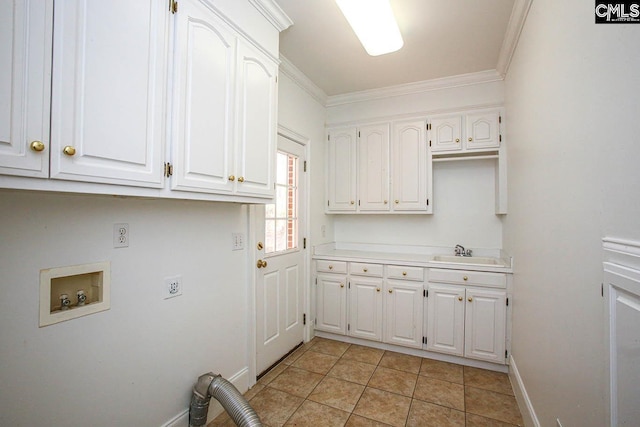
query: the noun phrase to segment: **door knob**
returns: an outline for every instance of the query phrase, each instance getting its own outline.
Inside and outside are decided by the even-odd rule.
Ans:
[[[66,155],[71,156],[75,155],[76,151],[76,149],[72,146],[65,146],[63,149],[63,153]]]
[[[260,259],[257,262],[257,268],[262,268],[267,267],[267,262]]]
[[[40,152],[44,150],[45,148],[45,144],[40,141],[32,141],[30,145],[30,147],[33,151]]]

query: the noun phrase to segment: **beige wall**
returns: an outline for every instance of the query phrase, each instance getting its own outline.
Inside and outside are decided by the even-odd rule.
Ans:
[[[577,0],[566,1],[534,0],[506,81],[507,136],[509,143],[509,212],[504,221],[504,247],[515,256],[513,342],[512,353],[541,426],[554,426],[558,417],[564,426],[607,426],[607,391],[604,307],[600,289],[602,278],[601,238],[605,235],[640,239],[640,169],[637,165],[640,154],[638,141],[640,104],[637,95],[640,89],[638,44],[640,35],[638,25],[594,25],[593,4]]]

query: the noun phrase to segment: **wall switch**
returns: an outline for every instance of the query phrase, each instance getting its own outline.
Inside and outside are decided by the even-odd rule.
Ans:
[[[182,287],[182,275],[176,275],[178,276],[164,277],[163,298],[167,299],[182,295],[183,290]]]
[[[244,242],[245,238],[243,233],[232,233],[232,250],[243,250],[244,248]]]
[[[113,244],[114,248],[128,247],[130,238],[129,233],[129,224],[125,223],[116,223],[113,227]]]

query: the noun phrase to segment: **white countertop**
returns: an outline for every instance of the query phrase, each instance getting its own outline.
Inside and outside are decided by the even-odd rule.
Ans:
[[[453,248],[418,246],[406,246],[348,243],[340,242],[314,246],[313,259],[340,260],[354,262],[364,262],[426,267],[431,268],[440,268],[477,271],[512,273],[513,259],[500,249],[472,248],[474,256],[495,258],[497,265],[465,263],[465,257],[460,257],[460,262],[449,262],[435,261],[434,257],[441,255],[453,255]]]

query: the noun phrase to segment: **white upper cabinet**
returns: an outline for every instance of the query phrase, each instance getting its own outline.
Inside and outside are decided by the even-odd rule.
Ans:
[[[362,211],[389,211],[389,124],[362,126],[358,131],[358,183],[357,187],[358,201],[358,209]]]
[[[458,114],[433,117],[430,121],[430,145],[432,151],[456,151],[462,149],[461,138],[462,140],[462,116]]]
[[[236,193],[257,196],[272,197],[274,193],[275,170],[277,109],[277,65],[256,49],[241,40],[238,45],[237,75],[238,79],[237,100],[237,129],[235,171],[237,182]]]
[[[356,211],[356,160],[357,132],[353,126],[348,128],[336,128],[329,131],[328,149],[327,188],[327,212]]]
[[[495,150],[500,147],[501,139],[500,128],[501,114],[499,109],[491,109],[459,114],[454,114],[433,116],[430,120],[430,136],[429,136],[431,151],[436,152],[462,152],[480,150]]]
[[[163,164],[166,127],[166,105],[168,33],[170,15],[167,11],[167,3],[154,0],[127,1],[123,0],[108,1],[67,0],[54,2],[54,30],[51,123],[51,178],[150,187],[163,187]]]
[[[211,192],[232,192],[235,184],[233,160],[234,153],[233,138],[233,128],[236,58],[237,37],[211,10],[199,1],[183,1],[180,5],[180,11],[177,15],[174,79],[174,93],[172,147],[174,168],[171,188],[181,190]]]
[[[53,3],[48,1],[28,2],[22,1],[0,0],[0,84],[0,165],[0,174],[5,174],[35,177],[48,177],[49,167],[49,127],[51,48]]]
[[[414,121],[397,122],[393,123],[392,145],[391,149],[392,157],[392,210],[397,211],[431,211],[431,205],[429,201],[432,186],[430,169],[431,165],[427,148],[426,133],[426,122],[422,120],[412,120]]]

